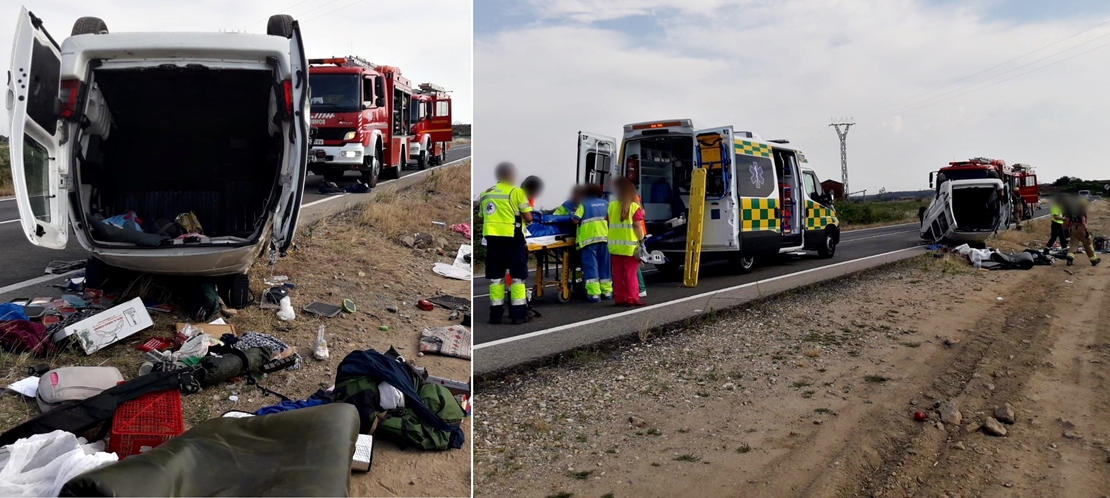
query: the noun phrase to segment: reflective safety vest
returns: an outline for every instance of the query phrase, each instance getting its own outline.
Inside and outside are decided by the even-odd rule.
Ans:
[[[521,226],[519,217],[521,212],[531,212],[532,209],[523,191],[519,188],[503,183],[499,183],[482,193],[479,203],[483,224],[482,236],[513,237]]]
[[[1052,222],[1059,224],[1063,224],[1064,218],[1061,207],[1058,203],[1053,203],[1050,208],[1050,213]]]
[[[625,256],[633,256],[638,243],[632,218],[640,208],[639,204],[632,202],[629,209],[629,217],[621,220],[621,201],[612,201],[608,207],[608,246],[610,254]]]
[[[552,215],[573,215],[575,211],[577,206],[573,200],[567,200],[553,211]]]
[[[574,218],[579,221],[576,233],[576,241],[578,249],[596,243],[603,243],[607,241],[609,232],[606,217],[608,205],[606,201],[596,198],[588,198],[583,201],[574,212]]]

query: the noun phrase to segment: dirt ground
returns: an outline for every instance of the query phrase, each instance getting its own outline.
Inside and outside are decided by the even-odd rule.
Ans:
[[[300,228],[296,242],[297,249],[275,264],[273,275],[287,275],[298,287],[290,292],[297,317],[291,322],[279,322],[273,311],[251,307],[225,319],[241,332],[254,331],[273,335],[292,346],[305,358],[300,370],[279,372],[265,376],[258,383],[293,399],[305,399],[320,389],[333,385],[336,367],[349,352],[372,348],[384,353],[391,346],[433,375],[470,382],[471,366],[468,360],[432,355],[418,355],[419,337],[422,328],[458,324],[460,319],[449,320],[449,312],[441,308],[423,312],[414,305],[418,299],[440,295],[470,297],[471,282],[443,278],[431,272],[434,262],[451,263],[459,245],[470,241],[444,227],[437,227],[431,221],[443,221],[447,225],[469,221],[470,165],[466,163],[429,173],[423,181],[396,193],[384,192],[365,204]],[[386,441],[376,442],[373,469],[367,474],[351,474],[351,496],[469,496],[471,485],[470,419],[461,423],[468,441],[463,448],[441,452],[405,451]],[[187,428],[232,409],[250,411],[280,402],[276,397],[263,395],[256,387],[240,382],[207,389],[182,399]],[[143,359],[135,347],[153,336],[168,336],[180,316],[152,313],[155,326],[91,356],[70,349],[50,359],[52,365],[110,365],[118,367],[126,378],[134,378]],[[39,410],[14,394],[0,396],[0,427],[9,428],[37,414]],[[318,318],[300,311],[303,306],[315,300],[339,305],[343,298],[353,299],[359,311],[330,318]],[[5,385],[26,376],[25,367],[38,359],[4,353],[0,355],[0,381]],[[444,250],[414,250],[399,242],[401,235],[423,232],[444,240]],[[261,296],[271,270],[261,258],[251,272],[251,287],[256,296]],[[325,325],[330,357],[322,362],[312,358],[312,348],[319,325]],[[238,395],[238,402],[229,401],[230,395]]]
[[[978,271],[954,257],[930,255],[766,300],[635,343],[580,354],[576,360],[481,384],[475,446],[475,496],[597,497],[602,496],[747,496],[1094,497],[1110,495],[1110,381],[1110,296],[1106,266],[1092,267],[1082,255],[1075,266],[1040,266],[1028,271]],[[1039,247],[1047,237],[1047,220],[1036,221],[1029,231],[1003,233],[995,245]],[[1004,437],[989,436],[979,427],[1009,402],[1015,417]],[[1107,203],[1097,203],[1091,224],[1097,233],[1110,233]],[[936,405],[950,402],[961,415],[942,422]],[[926,421],[914,421],[914,411],[923,411]]]

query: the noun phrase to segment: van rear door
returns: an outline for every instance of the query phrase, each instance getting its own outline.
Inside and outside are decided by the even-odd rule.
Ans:
[[[702,248],[706,251],[738,250],[740,247],[738,198],[735,167],[734,131],[732,126],[699,130],[695,132],[696,144],[695,157],[697,167],[707,169],[706,194],[702,233]]]
[[[290,38],[291,94],[293,115],[290,124],[288,149],[290,156],[285,162],[281,177],[283,183],[279,206],[274,218],[273,249],[283,255],[291,246],[296,229],[303,196],[304,183],[307,169],[309,139],[310,93],[308,76],[308,66],[298,21],[293,21],[293,34]]]
[[[608,188],[611,181],[617,174],[614,167],[614,156],[616,152],[616,143],[615,138],[587,132],[579,132],[578,141],[577,184],[584,185],[588,183],[600,185],[604,189]]]
[[[59,46],[44,29],[41,21],[23,7],[17,20],[5,106],[9,111],[11,131],[10,150],[12,175],[21,224],[24,234],[32,244],[54,249],[64,249],[68,238],[68,199],[66,183],[68,177],[67,164],[60,156],[60,138],[65,131],[55,111],[55,105],[58,100],[61,62]]]

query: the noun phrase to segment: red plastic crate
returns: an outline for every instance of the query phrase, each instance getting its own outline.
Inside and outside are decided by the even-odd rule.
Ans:
[[[176,389],[146,394],[134,400],[122,403],[115,413],[109,438],[108,451],[114,452],[121,458],[141,453],[157,446],[166,441],[183,433],[184,429],[180,392]]]

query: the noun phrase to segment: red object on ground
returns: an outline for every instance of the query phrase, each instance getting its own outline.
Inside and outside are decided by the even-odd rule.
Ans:
[[[151,338],[136,347],[137,350],[146,352],[153,351],[162,351],[169,348],[174,344],[162,338]]]
[[[160,392],[146,394],[136,399],[121,404],[114,415],[108,445],[108,452],[114,452],[121,458],[141,453],[158,446],[164,442],[183,433],[184,429],[180,391],[176,390],[169,390]]]
[[[926,416],[923,412],[919,411],[918,411],[914,413],[914,417],[915,421],[922,422],[926,420]]]
[[[472,231],[470,223],[460,223],[458,224],[454,224],[450,226],[450,229],[458,233],[462,234],[465,238],[470,239],[472,238]]]
[[[424,299],[420,299],[417,304],[418,308],[419,308],[425,311],[430,311],[434,309],[434,304]]]

